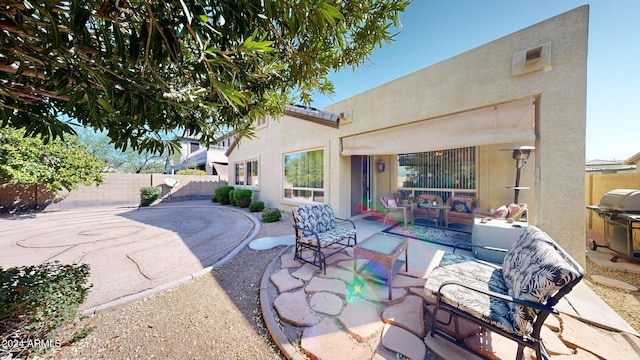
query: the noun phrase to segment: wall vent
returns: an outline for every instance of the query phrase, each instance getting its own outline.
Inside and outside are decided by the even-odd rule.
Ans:
[[[349,109],[339,113],[340,117],[340,124],[342,125],[351,123],[353,120],[353,116],[352,109]]]
[[[542,52],[542,47],[536,47],[536,48],[526,51],[525,63],[526,62],[537,60],[541,58]]]
[[[528,49],[520,51],[514,54],[512,58],[512,76],[514,77],[544,70],[548,71],[552,69],[551,60],[551,42],[547,42]]]

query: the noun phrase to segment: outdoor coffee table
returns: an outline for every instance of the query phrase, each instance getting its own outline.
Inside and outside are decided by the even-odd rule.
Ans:
[[[361,269],[360,273],[365,276],[377,279],[385,280],[389,290],[389,298],[391,301],[392,295],[391,282],[404,263],[405,267],[405,271],[408,271],[408,242],[407,238],[380,233],[376,233],[357,244],[354,248],[354,279],[358,273],[357,268],[357,259],[366,259],[371,261]],[[376,265],[381,265],[388,272],[376,271]],[[405,256],[405,261],[398,261],[398,258],[404,250]]]

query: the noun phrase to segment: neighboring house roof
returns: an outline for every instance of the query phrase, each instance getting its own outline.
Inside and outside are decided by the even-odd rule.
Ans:
[[[314,122],[319,124],[328,126],[336,128],[339,128],[339,124],[340,116],[336,114],[331,113],[322,111],[318,109],[311,107],[307,107],[300,105],[288,105],[285,109],[285,115],[287,115]]]
[[[340,116],[336,114],[320,110],[312,107],[308,107],[301,105],[287,105],[283,114],[319,124],[335,128],[339,128],[339,124]],[[235,148],[242,137],[239,134],[230,145],[225,154],[228,157]]]
[[[637,153],[626,160],[624,162],[625,165],[637,165],[640,161],[640,152]]]
[[[586,162],[586,172],[616,172],[631,171],[635,170],[636,166],[635,165],[627,164],[626,162],[615,160],[592,160]]]

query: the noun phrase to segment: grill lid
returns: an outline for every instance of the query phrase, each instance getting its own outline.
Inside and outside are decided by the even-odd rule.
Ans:
[[[640,190],[634,189],[616,189],[608,192],[602,197],[598,206],[601,209],[607,209],[612,211],[627,212],[640,212]]]

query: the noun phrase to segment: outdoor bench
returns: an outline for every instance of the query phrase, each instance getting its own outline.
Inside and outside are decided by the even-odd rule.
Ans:
[[[326,272],[326,258],[342,250],[347,247],[352,247],[357,245],[355,224],[351,220],[335,218],[333,210],[329,204],[315,204],[310,205],[295,207],[292,212],[293,214],[295,234],[296,239],[295,244],[295,252],[294,259],[301,260],[319,267]],[[301,253],[305,250],[311,250],[313,254],[312,261],[305,257]],[[325,252],[330,248],[330,253]]]
[[[445,253],[429,275],[424,288],[427,296],[427,302],[435,305],[431,332],[431,336],[439,335],[471,352],[484,357],[466,344],[460,333],[458,319],[463,318],[480,327],[502,335],[517,342],[518,346],[516,359],[522,359],[525,346],[534,349],[537,359],[550,358],[540,338],[541,327],[551,313],[559,313],[552,307],[581,280],[584,274],[582,267],[551,239],[545,232],[534,226],[530,226],[508,250],[501,266],[481,261],[477,259],[449,252]],[[449,330],[452,320],[455,331]]]

